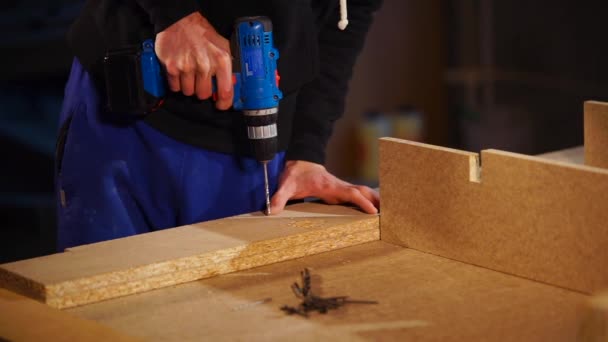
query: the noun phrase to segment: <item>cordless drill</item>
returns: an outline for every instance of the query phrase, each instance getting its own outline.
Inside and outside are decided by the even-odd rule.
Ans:
[[[236,20],[233,34],[231,38],[231,50],[234,54],[233,73],[235,82],[234,91],[233,108],[243,112],[247,128],[247,135],[252,144],[255,158],[263,164],[266,201],[266,214],[270,215],[270,198],[267,165],[274,157],[277,151],[277,122],[279,101],[282,97],[282,93],[279,89],[279,76],[276,62],[279,57],[278,50],[273,46],[272,23],[268,17],[244,17]]]
[[[263,164],[266,201],[266,215],[270,214],[270,198],[267,165],[277,153],[277,122],[279,101],[283,96],[279,88],[279,75],[277,69],[278,50],[274,48],[273,41],[272,24],[269,18],[261,16],[239,18],[235,21],[234,28],[230,43],[233,56],[233,75],[234,89],[233,108],[243,112],[247,129],[247,135],[253,146],[254,157]],[[166,92],[166,82],[157,57],[154,51],[154,40],[147,40],[139,47],[109,51],[104,60],[104,70],[106,82],[107,104],[109,111],[145,115],[160,107]],[[213,83],[214,98],[217,96],[215,77]]]

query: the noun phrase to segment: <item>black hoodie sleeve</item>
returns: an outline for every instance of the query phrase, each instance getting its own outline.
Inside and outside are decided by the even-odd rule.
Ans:
[[[163,0],[136,0],[139,5],[147,12],[154,27],[155,34],[161,32],[174,23],[186,16],[194,12],[199,10],[199,6],[197,0],[179,0],[175,1]]]
[[[356,59],[363,46],[366,34],[372,22],[373,14],[381,5],[382,0],[348,0],[348,16],[349,24],[343,32],[337,26],[339,18],[339,6],[336,7],[319,33],[319,53],[320,71],[318,77],[301,89],[298,96],[292,135],[286,156],[287,160],[304,160],[324,164],[325,160],[325,149],[332,132],[334,122],[342,116],[344,110],[346,93]]]

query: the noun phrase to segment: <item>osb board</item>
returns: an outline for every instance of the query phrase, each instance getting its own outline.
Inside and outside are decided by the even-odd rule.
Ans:
[[[608,169],[608,103],[589,101],[587,101],[584,108],[585,114],[585,133],[585,164],[587,165],[600,167]]]
[[[70,309],[70,313],[102,323],[119,331],[159,341],[237,340],[303,340],[353,341],[364,340],[427,341],[574,341],[577,336],[585,301],[588,297],[582,294],[389,244],[377,241],[343,249],[158,290]],[[299,273],[305,266],[311,270],[313,290],[324,296],[348,295],[353,299],[378,300],[378,305],[352,304],[324,315],[313,312],[308,319],[297,316],[287,316],[279,309],[283,304],[296,305],[298,301],[288,287],[295,281],[299,281]]]
[[[0,289],[0,340],[17,341],[30,341],[34,342],[45,341],[140,341],[92,321],[83,319],[47,306],[4,289]]]
[[[336,206],[332,206],[334,213],[326,205],[307,203],[299,205],[277,217],[257,218],[237,217],[208,222],[94,244],[72,248],[63,253],[0,265],[0,287],[4,287],[44,302],[56,308],[65,308],[131,294],[276,262],[379,239],[378,217],[374,215],[364,215],[355,209]],[[316,214],[314,209],[321,209],[321,213]]]
[[[389,138],[380,140],[380,179],[382,203],[381,232],[382,240],[461,261],[584,292],[592,292],[608,286],[608,170],[557,162],[534,157],[487,149],[481,153],[482,171],[477,168],[477,154]]]

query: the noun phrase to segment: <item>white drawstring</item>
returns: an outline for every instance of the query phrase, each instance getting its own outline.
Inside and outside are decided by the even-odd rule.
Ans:
[[[349,22],[348,23],[347,4],[347,0],[340,0],[340,21],[338,22],[338,26],[340,30],[344,30],[347,26]]]

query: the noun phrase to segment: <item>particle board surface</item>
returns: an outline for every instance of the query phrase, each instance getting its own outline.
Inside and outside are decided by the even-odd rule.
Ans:
[[[43,341],[115,341],[120,342],[125,341],[140,341],[140,340],[118,332],[110,328],[93,321],[83,319],[71,314],[65,313],[4,289],[0,289],[0,340],[17,341],[30,341],[34,342]]]
[[[321,340],[478,341],[485,340],[508,341],[574,341],[578,335],[586,295],[382,242],[377,241],[356,246],[171,287],[69,309],[69,313],[100,322],[119,331],[159,341],[234,340],[293,340],[300,341]],[[285,304],[294,305],[298,302],[289,288],[290,284],[299,280],[298,274],[305,266],[311,270],[313,290],[323,296],[346,295],[353,299],[378,300],[378,305],[350,305],[324,315],[315,312],[307,319],[297,316],[287,316],[278,308]]]
[[[608,287],[608,174],[608,170],[588,166],[576,165],[494,150],[481,151],[481,171],[477,167],[478,154],[389,138],[380,140],[380,179],[382,203],[381,232],[382,240],[468,263],[588,293]]]
[[[326,205],[306,203],[296,206],[278,216],[264,219],[237,217],[207,222],[120,239],[72,248],[63,253],[0,265],[0,287],[5,287],[58,308],[64,308],[173,285],[194,280],[330,250],[379,239],[378,217],[374,215],[364,215],[352,208],[333,206],[334,212]]]
[[[585,164],[604,168],[608,169],[608,103],[597,102],[593,101],[589,101],[585,103],[585,133]]]

